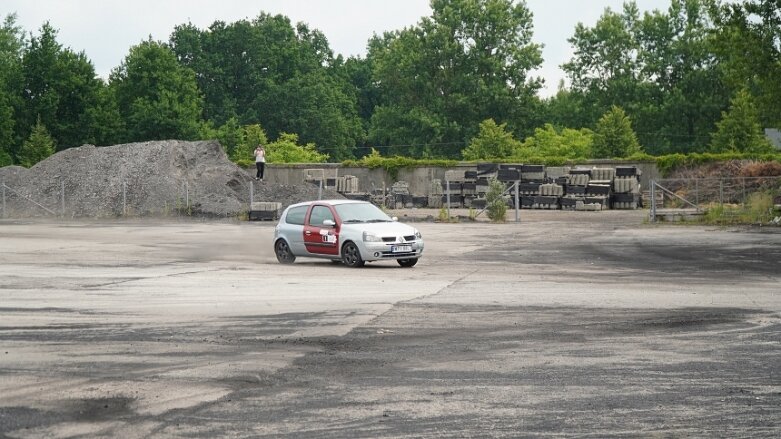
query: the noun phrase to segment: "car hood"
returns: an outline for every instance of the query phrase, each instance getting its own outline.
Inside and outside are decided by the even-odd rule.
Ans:
[[[367,232],[379,236],[402,236],[413,235],[416,229],[408,225],[397,222],[386,222],[384,223],[368,223],[346,224],[342,224],[342,229],[359,232]]]

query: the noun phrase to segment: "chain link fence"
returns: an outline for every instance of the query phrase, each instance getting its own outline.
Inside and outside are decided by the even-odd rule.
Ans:
[[[3,181],[0,185],[0,218],[56,217],[60,218],[89,217],[185,216],[197,215],[224,216],[235,215],[249,209],[253,199],[262,196],[253,186],[258,186],[256,182],[238,182],[232,193],[204,191],[202,187],[183,181],[173,183],[169,182],[163,187],[153,184],[146,184],[136,181],[107,181],[101,185],[89,185],[71,186],[64,181],[43,186],[21,185],[14,186]]]
[[[650,209],[650,217],[652,222],[662,219],[692,219],[698,217],[707,216],[710,221],[718,223],[771,221],[779,215],[778,206],[781,202],[781,176],[771,177],[722,177],[665,179],[651,181],[651,189],[648,194]]]

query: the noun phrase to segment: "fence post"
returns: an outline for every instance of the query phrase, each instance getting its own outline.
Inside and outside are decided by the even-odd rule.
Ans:
[[[123,216],[126,216],[127,214],[126,201],[126,191],[127,187],[126,182],[127,181],[123,180],[123,188],[122,186],[123,194]]]
[[[323,178],[324,178],[323,176],[320,180],[318,192],[318,200],[320,200],[322,199],[323,185]]]
[[[745,177],[742,177],[742,184],[743,200],[742,204],[745,206],[747,202],[746,195],[746,181]]]
[[[2,186],[2,202],[3,214],[3,218],[7,218],[6,203],[6,195],[4,179],[1,184]]]
[[[451,204],[450,191],[450,186],[449,181],[450,180],[446,179],[446,196],[447,210],[446,208],[447,214],[447,218],[449,221],[450,217],[450,208]]]
[[[185,181],[185,187],[186,203],[186,207],[189,211],[190,204],[189,199],[189,182],[187,181]]]
[[[515,192],[514,196],[515,208],[515,221],[516,223],[520,222],[520,207],[519,202],[520,204],[519,185],[520,181],[516,179],[515,184]]]
[[[695,203],[698,207],[699,209],[699,179],[697,178],[695,178]]]
[[[63,218],[65,215],[65,191],[64,180],[61,180],[61,214]]]
[[[655,190],[656,184],[655,180],[651,180],[650,196],[651,198],[650,215],[650,219],[651,223],[655,223],[656,221],[656,203]]]
[[[724,179],[720,178],[719,183],[719,203],[721,207],[723,204],[723,180]]]

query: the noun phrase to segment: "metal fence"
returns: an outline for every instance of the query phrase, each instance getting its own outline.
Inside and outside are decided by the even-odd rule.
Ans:
[[[0,218],[58,217],[62,218],[79,217],[112,217],[152,215],[159,216],[187,216],[200,213],[220,215],[234,215],[241,211],[247,211],[253,200],[253,188],[258,182],[243,183],[237,182],[236,187],[210,191],[186,181],[142,183],[138,181],[107,181],[103,184],[95,185],[73,185],[64,181],[50,182],[44,185],[15,184],[0,180]]]
[[[775,198],[781,195],[781,177],[721,177],[664,179],[652,181],[648,193],[651,221],[657,221],[660,216],[667,216],[678,215],[684,217],[698,216],[710,211],[725,216],[734,216],[747,209],[760,207],[761,201]],[[773,207],[771,202],[768,214],[771,216]]]

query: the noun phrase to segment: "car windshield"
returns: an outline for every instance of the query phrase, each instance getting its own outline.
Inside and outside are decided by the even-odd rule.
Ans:
[[[347,204],[339,204],[335,206],[336,211],[344,223],[360,223],[383,222],[390,222],[393,220],[375,205],[368,203],[349,203]]]

